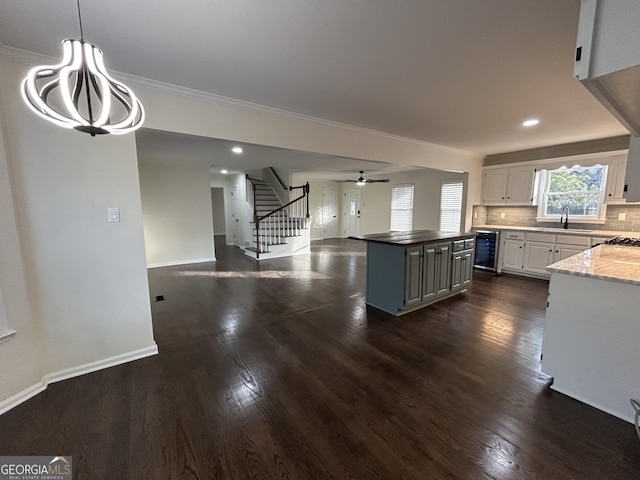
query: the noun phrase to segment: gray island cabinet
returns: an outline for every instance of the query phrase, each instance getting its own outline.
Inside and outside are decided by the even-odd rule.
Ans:
[[[396,316],[412,311],[466,290],[472,280],[475,233],[456,233],[420,230],[416,231],[366,235],[351,238],[367,241],[366,304]]]

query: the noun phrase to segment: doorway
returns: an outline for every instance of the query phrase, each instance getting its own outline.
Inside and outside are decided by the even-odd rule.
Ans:
[[[344,221],[343,233],[345,237],[360,235],[361,219],[361,188],[354,188],[352,189],[348,189],[344,194],[343,215],[345,222]]]
[[[232,204],[232,229],[233,245],[241,248],[240,241],[240,233],[239,212],[238,185],[233,185],[231,190]]]
[[[213,215],[213,229],[214,235],[225,235],[226,231],[224,195],[224,188],[220,187],[211,187],[212,217]]]
[[[322,191],[322,215],[323,235],[323,239],[336,238],[338,234],[337,219],[337,190],[334,188],[324,188]]]

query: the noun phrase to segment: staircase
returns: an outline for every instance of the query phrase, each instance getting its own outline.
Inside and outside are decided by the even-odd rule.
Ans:
[[[246,248],[245,253],[257,260],[309,253],[310,249],[309,214],[308,202],[309,184],[298,187],[289,187],[289,190],[299,192],[300,196],[285,205],[281,202],[272,187],[262,180],[252,178],[247,175],[247,190],[253,210],[253,246]]]

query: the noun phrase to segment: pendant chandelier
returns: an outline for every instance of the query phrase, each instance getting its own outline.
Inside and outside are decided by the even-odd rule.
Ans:
[[[109,76],[104,65],[102,51],[93,45],[84,41],[79,0],[77,3],[81,40],[63,40],[63,57],[60,64],[51,66],[39,66],[31,69],[22,84],[21,92],[26,103],[35,113],[61,127],[74,129],[94,136],[98,134],[125,134],[135,130],[141,126],[144,120],[144,108],[131,89]]]

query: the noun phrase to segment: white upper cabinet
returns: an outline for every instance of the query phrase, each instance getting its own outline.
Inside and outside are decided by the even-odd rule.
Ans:
[[[630,139],[628,161],[626,168],[626,174],[625,181],[627,188],[625,195],[627,202],[640,202],[640,137],[632,137]]]
[[[536,170],[533,166],[520,166],[522,167],[485,168],[483,175],[482,200],[482,205],[532,205],[534,202],[533,190]]]
[[[627,154],[617,155],[612,158],[608,167],[606,193],[605,202],[609,204],[617,204],[626,202],[625,195],[625,179],[627,164]]]
[[[506,200],[508,168],[500,168],[498,169],[485,169],[483,175],[482,198],[483,205],[504,205]]]
[[[635,136],[640,136],[640,109],[637,101],[640,82],[640,29],[640,0],[582,0],[581,5],[574,65],[574,74],[593,95]]]
[[[522,167],[515,167],[509,168],[507,184],[507,195],[506,204],[511,205],[532,205],[534,202],[534,191],[533,193],[536,168],[529,166],[524,166]]]

